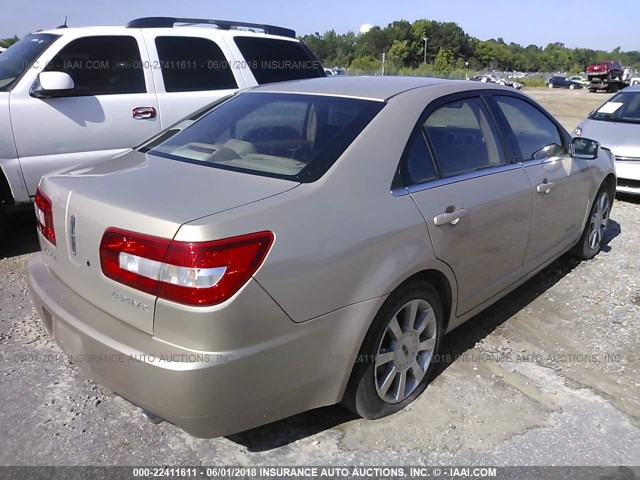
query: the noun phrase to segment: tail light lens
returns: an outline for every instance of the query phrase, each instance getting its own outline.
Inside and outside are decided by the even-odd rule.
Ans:
[[[209,306],[224,302],[241,289],[262,264],[274,241],[273,233],[266,231],[226,239],[207,242],[180,242],[118,229],[110,228],[104,233],[100,247],[101,267],[105,276],[128,286],[165,299],[188,305]]]
[[[45,195],[38,186],[36,193],[35,202],[35,209],[37,224],[37,228],[48,241],[55,246],[56,244],[56,239],[53,221],[53,209],[51,200]]]

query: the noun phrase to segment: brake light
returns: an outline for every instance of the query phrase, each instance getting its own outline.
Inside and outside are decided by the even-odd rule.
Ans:
[[[36,193],[35,202],[35,211],[38,229],[42,234],[51,244],[56,245],[56,239],[53,221],[53,210],[51,201],[42,191],[38,186]]]
[[[180,242],[118,229],[110,228],[104,233],[100,247],[101,268],[105,276],[125,285],[168,300],[188,305],[208,306],[222,303],[241,289],[262,264],[274,240],[273,232],[264,231],[221,240],[205,242]]]

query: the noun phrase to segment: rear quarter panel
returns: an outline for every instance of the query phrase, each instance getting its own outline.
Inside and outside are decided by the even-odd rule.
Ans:
[[[391,184],[410,133],[423,109],[433,97],[428,93],[406,93],[390,100],[388,104],[326,174],[316,182],[302,185],[287,193],[244,207],[192,222],[182,227],[176,235],[177,240],[217,238],[268,229],[275,233],[276,241],[265,263],[254,276],[295,322],[302,322],[352,304],[386,295],[413,274],[428,268],[443,270],[455,290],[453,276],[446,266],[435,259],[424,219],[409,195],[394,198],[391,192]]]

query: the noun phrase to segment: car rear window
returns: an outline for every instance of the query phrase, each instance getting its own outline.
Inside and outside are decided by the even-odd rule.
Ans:
[[[316,180],[324,174],[384,106],[384,102],[339,97],[310,95],[249,92],[237,95],[215,107],[197,119],[188,119],[170,129],[175,133],[167,139],[166,133],[161,135],[162,143],[157,143],[160,137],[141,147],[141,151],[157,156],[229,170],[308,183]]]
[[[322,65],[306,46],[300,42],[294,41],[254,37],[236,36],[234,41],[245,59],[258,84],[277,82],[300,79],[324,77],[325,75]]]

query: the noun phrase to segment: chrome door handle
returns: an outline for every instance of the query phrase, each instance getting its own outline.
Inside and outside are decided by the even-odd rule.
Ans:
[[[157,113],[155,107],[133,107],[131,113],[132,118],[137,119],[151,119],[156,117]]]
[[[448,224],[455,225],[457,224],[459,220],[467,214],[467,210],[460,208],[455,211],[442,213],[434,217],[433,220],[435,226],[440,226]]]
[[[540,184],[536,187],[536,191],[539,193],[543,193],[548,194],[553,186],[554,186],[554,182],[545,182]]]

